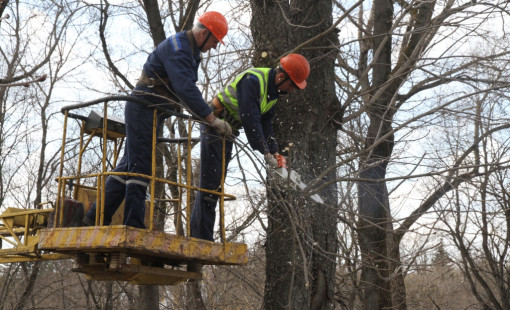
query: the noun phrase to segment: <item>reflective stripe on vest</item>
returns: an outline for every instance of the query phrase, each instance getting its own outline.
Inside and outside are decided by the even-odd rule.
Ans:
[[[259,101],[261,113],[262,115],[266,113],[277,103],[277,99],[268,102],[267,98],[268,88],[269,73],[272,68],[253,68],[248,70],[247,70],[237,76],[231,81],[227,85],[218,95],[218,97],[221,101],[225,107],[234,118],[240,121],[238,104],[237,93],[237,85],[240,80],[247,74],[252,74],[258,78],[260,84],[260,88]]]

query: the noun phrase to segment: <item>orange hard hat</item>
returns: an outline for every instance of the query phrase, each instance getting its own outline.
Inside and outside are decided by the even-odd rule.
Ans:
[[[204,13],[198,17],[198,21],[203,25],[224,45],[223,38],[227,34],[228,30],[228,26],[226,18],[220,13],[215,11],[209,11]]]
[[[280,59],[280,64],[283,70],[288,74],[290,78],[295,84],[298,88],[303,89],[305,88],[307,84],[306,80],[309,75],[310,71],[310,67],[308,62],[306,58],[299,54],[290,54]]]

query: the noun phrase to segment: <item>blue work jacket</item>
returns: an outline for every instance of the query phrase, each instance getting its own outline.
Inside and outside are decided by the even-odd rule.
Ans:
[[[196,84],[198,77],[198,70],[201,60],[201,52],[196,44],[190,41],[185,30],[169,37],[159,44],[155,49],[148,57],[143,69],[150,78],[168,78],[169,82],[169,86],[172,91],[189,109],[200,117],[203,118],[213,112],[204,100],[201,93]],[[152,96],[142,96],[155,103],[164,102],[166,100]],[[136,87],[135,90],[140,90],[146,92],[153,92],[153,90],[147,87]]]

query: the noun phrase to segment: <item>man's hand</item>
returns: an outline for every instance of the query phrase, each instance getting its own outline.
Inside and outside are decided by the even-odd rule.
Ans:
[[[267,153],[264,155],[265,161],[270,167],[274,168],[278,168],[278,162],[276,158],[271,153]]]
[[[226,122],[216,117],[210,125],[212,127],[216,130],[219,135],[225,136],[229,137],[232,133],[232,129],[230,125]]]

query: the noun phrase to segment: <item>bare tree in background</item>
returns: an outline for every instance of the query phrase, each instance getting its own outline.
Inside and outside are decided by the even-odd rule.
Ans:
[[[244,187],[247,195],[233,208],[245,210],[228,230],[228,240],[240,240],[248,233],[255,241],[250,243],[250,266],[238,268],[206,266],[201,284],[140,288],[122,283],[109,284],[90,282],[74,274],[66,275],[66,263],[11,264],[0,271],[0,309],[85,307],[93,309],[193,309],[204,308],[283,309],[407,309],[421,304],[423,309],[450,307],[443,296],[422,296],[415,291],[420,279],[427,279],[428,257],[437,247],[436,233],[444,237],[450,259],[465,273],[473,299],[484,308],[508,309],[508,169],[508,50],[508,1],[398,1],[380,0],[343,3],[338,1],[227,1],[221,9],[231,24],[226,46],[205,58],[199,79],[206,98],[211,98],[235,73],[252,66],[275,66],[280,56],[292,51],[304,54],[310,61],[312,70],[307,89],[279,102],[275,128],[280,146],[288,154],[290,168],[298,170],[309,187],[304,193],[269,180],[268,197],[249,187],[265,173],[240,170],[241,176],[227,182]],[[190,28],[197,16],[218,1],[195,1],[73,2],[57,1],[16,2],[0,1],[0,29],[2,36],[0,71],[0,203],[30,208],[51,198],[57,136],[50,130],[62,104],[131,90],[150,51],[170,33]],[[165,177],[176,179],[175,147],[165,146],[162,153]],[[174,138],[190,134],[179,120],[169,119],[165,132]],[[256,155],[246,150],[239,140],[237,161],[246,157],[262,170]],[[158,224],[164,223],[174,206],[159,204]],[[324,206],[312,202],[306,195],[316,191],[326,200]],[[171,189],[157,191],[161,201],[179,195]],[[406,291],[408,281],[412,281],[412,303]],[[86,78],[89,72],[100,72],[101,79]],[[127,26],[122,35],[115,31],[119,25]],[[248,227],[258,227],[259,231],[249,232]],[[242,23],[251,18],[250,28]],[[46,82],[38,78],[47,73]]]
[[[450,256],[466,278],[474,297],[483,309],[506,309],[510,307],[510,270],[508,264],[510,257],[510,235],[509,231],[510,223],[508,182],[510,145],[508,141],[508,133],[502,133],[490,134],[494,127],[501,126],[508,128],[508,120],[499,117],[508,113],[501,106],[501,97],[496,92],[483,94],[476,98],[472,104],[475,108],[475,126],[477,134],[481,137],[481,145],[474,158],[474,163],[479,171],[478,176],[470,180],[451,193],[438,207],[442,215],[441,219],[447,236],[451,239],[452,247],[460,254]],[[502,82],[508,78],[500,75],[508,65],[501,64],[502,67],[479,73],[479,76],[496,76]],[[457,149],[459,144],[463,143],[462,139],[463,135],[451,136],[452,148]]]
[[[465,99],[497,91],[502,94],[508,90],[507,78],[500,77],[479,77],[480,70],[496,70],[495,62],[508,63],[508,49],[501,39],[506,37],[503,26],[492,19],[501,16],[500,22],[508,17],[508,2],[488,3],[449,1],[444,2],[428,1],[396,2],[385,0],[374,0],[367,9],[364,5],[353,11],[342,25],[346,33],[337,58],[341,76],[337,81],[343,95],[344,124],[342,138],[346,138],[344,145],[353,146],[354,153],[336,166],[355,160],[359,165],[357,234],[361,251],[362,268],[361,275],[362,303],[366,309],[407,309],[404,279],[407,268],[402,262],[402,241],[412,228],[445,194],[478,175],[480,162],[471,160],[478,157],[478,151],[483,140],[507,128],[504,124],[490,123],[485,133],[474,131],[467,135],[469,139],[451,155],[440,151],[452,128],[461,124],[474,124],[473,116],[475,109],[466,103]],[[409,197],[421,197],[418,206],[400,213],[392,207],[391,193],[397,194],[407,186],[416,186],[416,179],[432,185],[426,193],[419,193],[419,187],[406,193]],[[440,121],[445,115],[458,115],[457,123],[447,125]],[[470,44],[484,46],[483,53],[474,52],[466,47]],[[501,168],[498,161],[490,161],[490,172]],[[337,3],[341,14],[350,9]],[[445,136],[440,136],[437,128],[443,128]],[[413,261],[412,255],[406,257],[407,264]],[[425,147],[428,143],[432,146],[430,150]],[[349,131],[359,128],[363,131]]]
[[[56,110],[53,92],[66,77],[72,67],[77,68],[68,58],[76,43],[68,33],[70,25],[74,22],[78,11],[76,5],[68,5],[64,2],[57,5],[52,1],[39,1],[28,11],[22,3],[5,1],[1,5],[1,13],[11,16],[2,20],[0,24],[4,44],[0,48],[2,60],[0,67],[0,202],[2,206],[6,204],[19,208],[40,208],[39,204],[49,200],[48,184],[54,179],[56,167],[58,163],[58,144],[53,143],[58,137],[50,136],[50,123]],[[4,286],[2,295],[8,295],[10,290],[17,290],[15,302],[11,304],[13,309],[25,309],[35,304],[34,290],[42,263],[35,263],[21,263],[19,268],[9,269],[16,273],[8,276],[15,278],[24,275],[19,280],[20,286]],[[78,36],[81,28],[77,27],[73,29]]]

